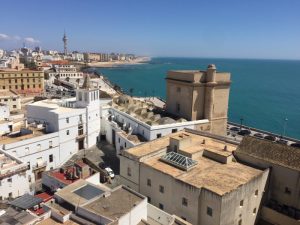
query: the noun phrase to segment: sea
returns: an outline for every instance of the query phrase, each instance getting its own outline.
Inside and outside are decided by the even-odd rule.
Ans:
[[[240,123],[242,118],[242,123],[246,125],[278,134],[300,139],[300,61],[294,60],[272,60],[250,59],[184,58],[153,58],[148,63],[137,65],[132,65],[110,68],[96,68],[97,72],[102,74],[106,77],[113,83],[121,87],[125,92],[129,93],[129,89],[133,89],[133,95],[138,96],[157,96],[163,99],[166,99],[166,84],[165,79],[167,71],[171,70],[194,69],[205,70],[209,64],[215,64],[218,71],[230,72],[232,82],[230,91],[229,108],[229,121]]]

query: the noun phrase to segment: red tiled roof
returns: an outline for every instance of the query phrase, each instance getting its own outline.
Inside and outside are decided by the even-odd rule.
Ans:
[[[53,197],[54,196],[47,194],[49,193],[42,192],[44,193],[41,193],[34,196],[44,199],[43,200],[43,202],[46,202],[52,199]]]

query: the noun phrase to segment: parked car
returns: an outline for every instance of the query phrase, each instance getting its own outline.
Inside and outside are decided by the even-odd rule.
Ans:
[[[115,176],[113,171],[110,167],[106,167],[105,169],[110,177],[111,177],[113,180]]]
[[[271,135],[268,135],[264,137],[264,139],[272,141],[276,141],[276,137]]]
[[[244,136],[249,135],[252,133],[250,132],[252,131],[248,130],[244,129],[246,130],[242,130],[238,132],[238,135]]]
[[[292,143],[290,146],[298,148],[300,148],[300,142],[298,143]]]
[[[256,133],[252,136],[259,138],[264,138],[264,135],[260,133]]]

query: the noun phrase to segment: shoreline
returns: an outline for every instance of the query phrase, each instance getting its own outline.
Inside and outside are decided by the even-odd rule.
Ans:
[[[151,59],[150,57],[140,57],[130,61],[119,61],[101,62],[95,62],[87,63],[86,66],[92,68],[111,68],[123,66],[132,65],[139,65],[148,63]]]

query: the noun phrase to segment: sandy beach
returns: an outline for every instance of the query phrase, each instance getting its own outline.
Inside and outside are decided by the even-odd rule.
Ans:
[[[142,64],[146,63],[152,59],[148,57],[139,57],[135,59],[130,61],[120,61],[102,62],[95,62],[87,63],[87,66],[92,67],[106,68],[111,67],[116,67],[126,65],[135,65]]]

